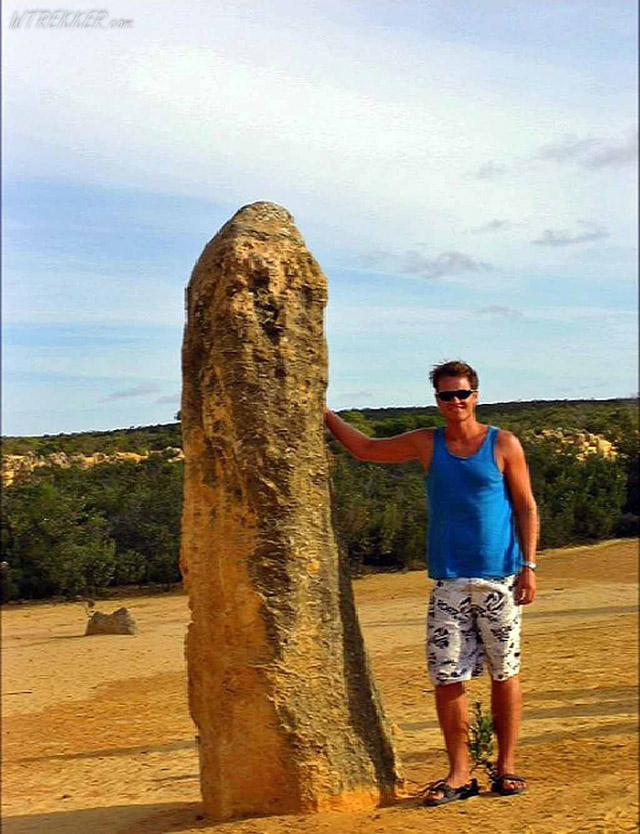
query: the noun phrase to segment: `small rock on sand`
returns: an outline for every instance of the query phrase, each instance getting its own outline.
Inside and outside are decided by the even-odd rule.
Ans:
[[[105,614],[96,610],[88,620],[85,635],[106,634],[138,634],[138,629],[137,624],[127,608],[123,607],[110,614]]]

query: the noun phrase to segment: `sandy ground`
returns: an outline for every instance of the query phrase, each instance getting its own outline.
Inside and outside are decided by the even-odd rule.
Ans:
[[[499,798],[486,792],[478,798],[434,809],[423,808],[410,795],[393,807],[354,813],[259,818],[215,824],[202,818],[193,727],[187,711],[183,643],[189,613],[184,594],[101,601],[98,607],[107,612],[126,604],[140,624],[139,636],[83,636],[87,616],[80,604],[6,606],[2,615],[3,814],[5,834],[162,834],[166,832],[215,832],[219,834],[365,834],[435,831],[444,834],[483,830],[532,834],[576,832],[629,832],[637,830],[637,542],[625,540],[590,547],[548,551],[540,556],[539,599],[525,611],[523,681],[525,704],[518,769],[530,779],[530,792],[517,798]],[[446,758],[434,711],[432,691],[424,666],[424,623],[429,582],[424,572],[369,576],[354,583],[361,623],[388,715],[399,728],[398,745],[409,793],[446,772]],[[469,686],[470,699],[488,704],[488,679],[484,677]]]

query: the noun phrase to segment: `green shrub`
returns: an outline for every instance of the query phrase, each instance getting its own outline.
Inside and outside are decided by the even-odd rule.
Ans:
[[[178,566],[183,466],[157,456],[138,463],[103,464],[89,469],[45,467],[5,490],[2,522],[0,528],[3,556],[8,564],[0,573],[2,599],[40,598],[58,594],[88,594],[113,584],[175,583],[180,577]],[[633,401],[481,404],[478,419],[516,432],[523,439],[541,519],[541,547],[555,547],[620,535],[637,535],[639,515],[637,403]],[[416,463],[391,466],[356,462],[327,432],[330,454],[330,481],[334,527],[338,543],[354,574],[367,570],[415,568],[425,565],[425,537],[428,524],[422,467]],[[95,433],[3,439],[3,454],[50,451],[83,452],[145,451],[181,445],[179,423]],[[344,416],[366,435],[381,437],[442,423],[436,408],[358,410]],[[579,461],[576,450],[550,438],[535,437],[542,429],[560,427],[599,433],[617,445],[618,457],[612,460],[596,454]]]

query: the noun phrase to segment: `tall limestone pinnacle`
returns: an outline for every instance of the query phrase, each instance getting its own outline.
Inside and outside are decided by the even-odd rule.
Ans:
[[[371,673],[356,615],[347,567],[339,556],[332,529],[323,415],[328,370],[322,316],[327,299],[326,279],[285,209],[265,201],[241,208],[207,245],[194,268],[187,292],[187,320],[183,348],[183,390],[181,410],[185,472],[181,566],[192,609],[187,642],[190,711],[198,729],[202,795],[206,812],[215,819],[372,806],[392,802],[401,781],[389,729]]]

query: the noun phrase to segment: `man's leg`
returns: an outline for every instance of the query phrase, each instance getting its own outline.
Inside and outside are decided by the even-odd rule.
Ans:
[[[498,742],[498,748],[497,771],[499,776],[507,773],[514,774],[516,747],[522,712],[522,693],[519,675],[515,675],[507,679],[500,681],[492,680],[492,714]],[[511,783],[507,781],[505,786],[508,790],[512,787]]]
[[[436,705],[439,722],[444,736],[449,760],[449,772],[445,781],[452,787],[459,787],[467,783],[470,778],[469,763],[469,754],[467,744],[468,718],[468,707],[463,683],[453,683],[446,685],[436,685],[435,690]]]
[[[449,759],[449,771],[444,780],[438,780],[427,794],[426,804],[438,804],[448,791],[435,786],[443,781],[453,790],[470,784],[469,755],[467,744],[468,711],[463,682],[471,677],[478,660],[478,645],[472,617],[470,591],[466,580],[438,580],[433,588],[429,605],[427,651],[429,675],[435,689],[436,708]]]
[[[522,607],[516,603],[514,593],[516,576],[497,580],[487,581],[484,585],[478,604],[480,610],[479,625],[492,679],[491,710],[498,742],[497,775],[515,774],[515,756],[522,711],[522,694],[519,674],[520,664],[520,634],[522,614]],[[527,787],[524,781],[506,780],[501,787],[508,793],[518,793]]]

